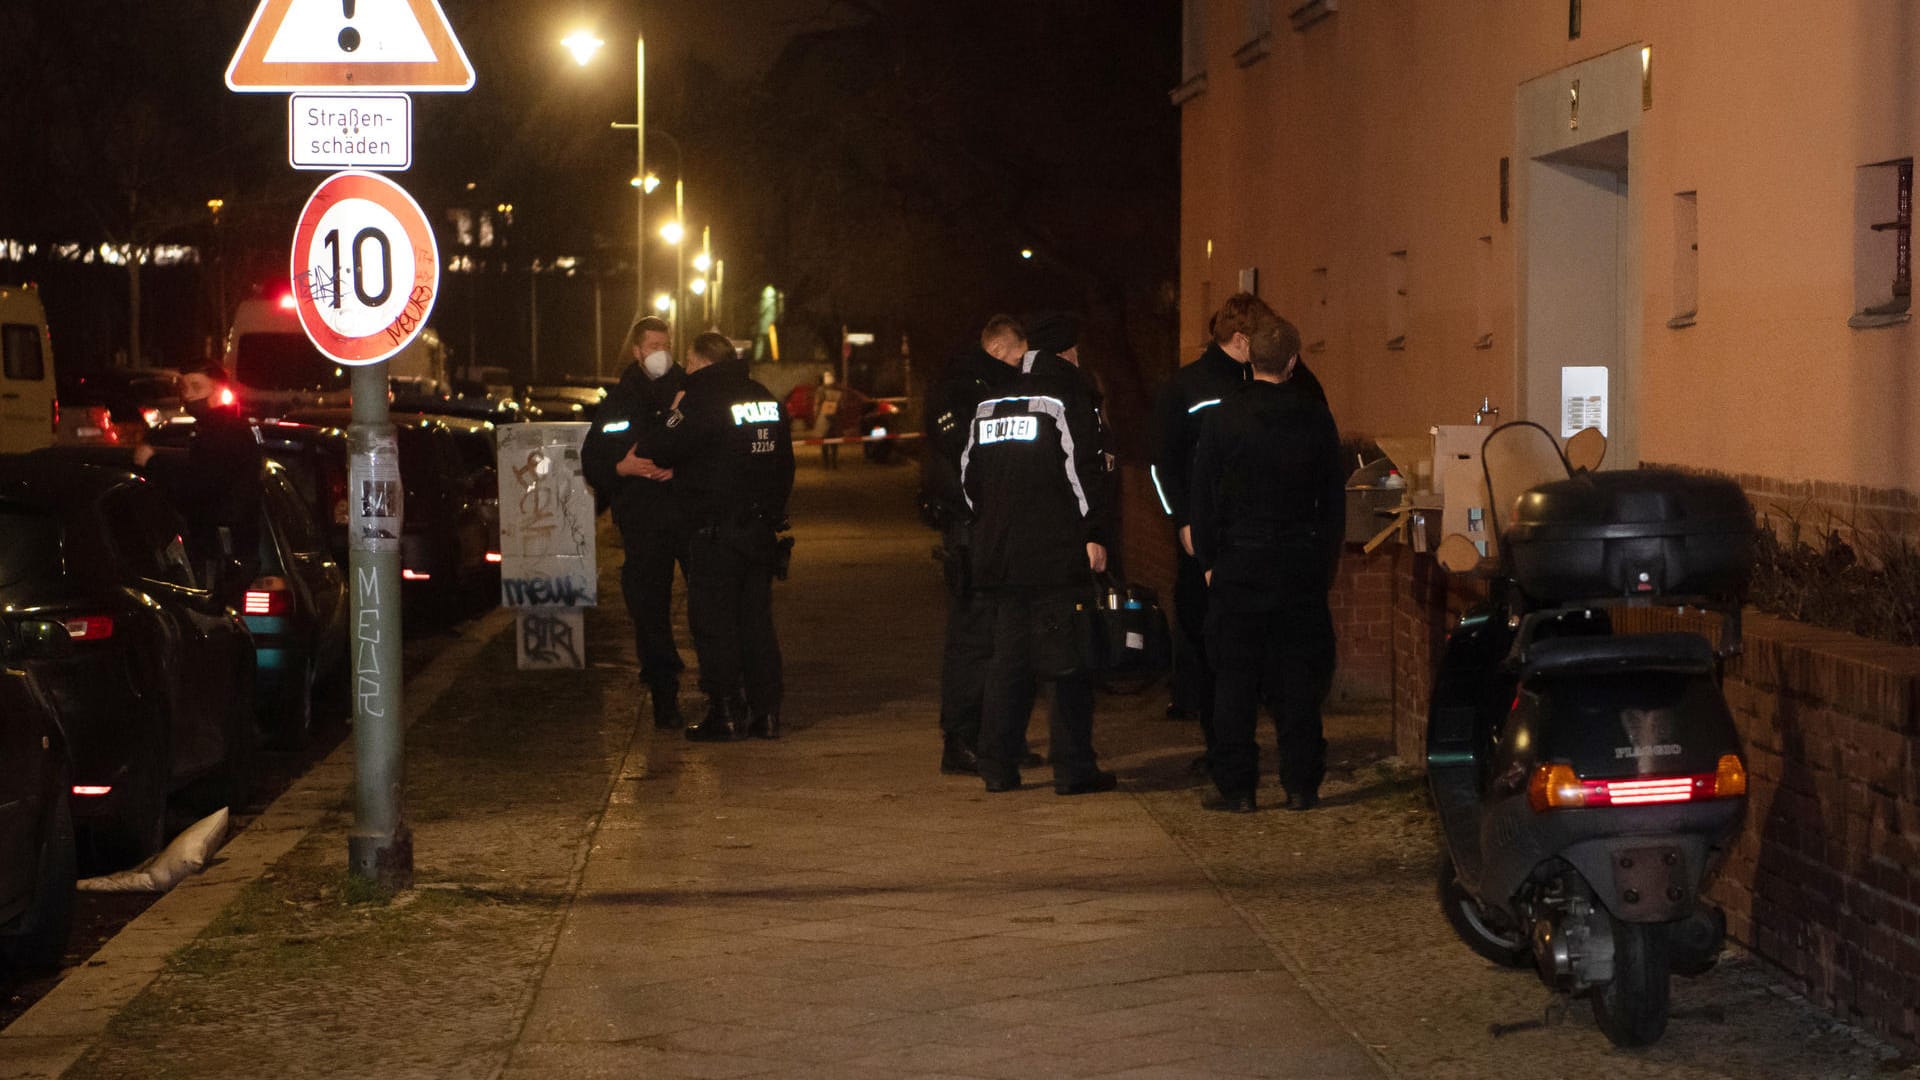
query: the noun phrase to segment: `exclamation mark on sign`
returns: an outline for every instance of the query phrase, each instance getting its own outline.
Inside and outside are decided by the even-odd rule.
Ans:
[[[359,47],[361,40],[359,32],[353,27],[349,25],[341,30],[338,37],[338,43],[343,52],[351,53]],[[357,0],[341,0],[344,17],[349,20],[354,19]]]

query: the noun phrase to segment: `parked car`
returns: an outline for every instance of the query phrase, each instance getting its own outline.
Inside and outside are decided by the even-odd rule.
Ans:
[[[270,745],[285,749],[299,748],[311,734],[319,692],[344,685],[348,657],[346,639],[348,608],[345,562],[346,445],[341,433],[281,421],[254,421],[254,432],[264,451],[258,568],[239,605],[255,643],[259,724]],[[165,454],[184,444],[192,427],[168,430],[155,445]]]
[[[34,970],[58,968],[70,933],[76,866],[76,846],[70,800],[71,768],[66,741],[52,698],[23,663],[34,658],[60,656],[75,648],[64,625],[40,619],[19,619],[0,626],[0,966]],[[0,528],[0,581],[8,581],[45,554],[34,549],[47,539],[39,530]]]
[[[334,561],[344,567],[347,556],[348,491],[348,447],[345,430],[280,420],[255,420],[252,427],[265,455],[285,467],[285,477],[309,511]],[[192,424],[167,426],[152,433],[148,441],[157,447],[184,447],[191,436]]]
[[[61,380],[54,439],[55,445],[106,444],[133,445],[151,431],[185,415],[179,396],[179,373],[167,368],[121,369],[117,368],[78,374]]]
[[[532,419],[547,421],[592,421],[601,401],[607,396],[605,388],[564,385],[529,386],[523,396],[528,406],[539,414]]]
[[[402,578],[418,589],[446,601],[490,591],[490,548],[486,513],[448,421],[436,417],[402,414],[394,416],[404,497],[402,537]],[[349,410],[295,410],[284,419],[344,433],[351,420]]]
[[[530,418],[526,406],[515,398],[483,391],[450,393],[445,395],[393,394],[390,408],[396,412],[414,412],[481,420],[496,424],[516,422]]]
[[[498,465],[498,448],[495,425],[489,421],[459,416],[441,415],[432,418],[442,423],[451,431],[467,472],[473,500],[479,507],[487,528],[487,562],[497,565],[500,560],[500,535]]]
[[[220,581],[206,581],[205,562],[188,547],[186,528],[157,486],[128,471],[87,462],[82,455],[105,448],[60,448],[0,457],[0,512],[13,536],[14,559],[0,588],[0,608],[9,619],[59,622],[71,635],[71,651],[23,659],[52,696],[71,750],[74,816],[99,855],[131,861],[157,850],[164,839],[168,798],[196,780],[211,779],[229,803],[245,793],[254,742],[254,643],[241,617],[227,602],[238,602],[247,584],[223,566]]]
[[[348,604],[347,581],[342,564],[333,555],[308,502],[293,485],[289,468],[270,458],[263,463],[262,522],[258,571],[242,598],[241,613],[253,637],[256,653],[258,718],[268,744],[287,750],[305,745],[313,729],[316,703],[326,689],[346,686]]]

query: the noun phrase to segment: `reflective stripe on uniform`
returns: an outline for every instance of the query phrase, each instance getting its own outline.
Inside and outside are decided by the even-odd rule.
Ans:
[[[1158,474],[1157,465],[1150,465],[1150,477],[1163,510],[1170,518],[1174,514],[1165,493]]]
[[[1028,413],[1044,414],[1053,420],[1059,433],[1061,446],[1065,456],[1065,473],[1082,517],[1089,513],[1090,505],[1078,474],[1073,437],[1065,415],[1064,402],[1049,396],[1015,396],[987,400],[981,403],[976,412],[976,421],[992,420],[995,407],[1002,404],[1025,402]],[[960,466],[963,488],[969,507],[973,506],[970,496],[965,493],[964,486],[972,451],[980,434],[978,422],[970,430],[968,444],[961,456]]]

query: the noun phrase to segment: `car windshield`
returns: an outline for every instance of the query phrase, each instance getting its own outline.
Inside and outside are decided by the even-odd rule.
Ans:
[[[57,519],[45,510],[15,502],[0,501],[0,585],[10,585],[32,577],[57,575],[60,571],[60,525]]]
[[[346,389],[350,380],[346,369],[321,354],[303,334],[277,333],[249,333],[239,336],[236,348],[235,375],[240,383],[250,388],[267,391],[287,391],[306,390],[337,391]]]

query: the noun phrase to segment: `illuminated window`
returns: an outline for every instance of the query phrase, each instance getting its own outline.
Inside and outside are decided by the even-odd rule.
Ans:
[[[1855,313],[1850,325],[1862,328],[1905,322],[1910,316],[1911,293],[1912,157],[1871,164],[1856,170]]]

